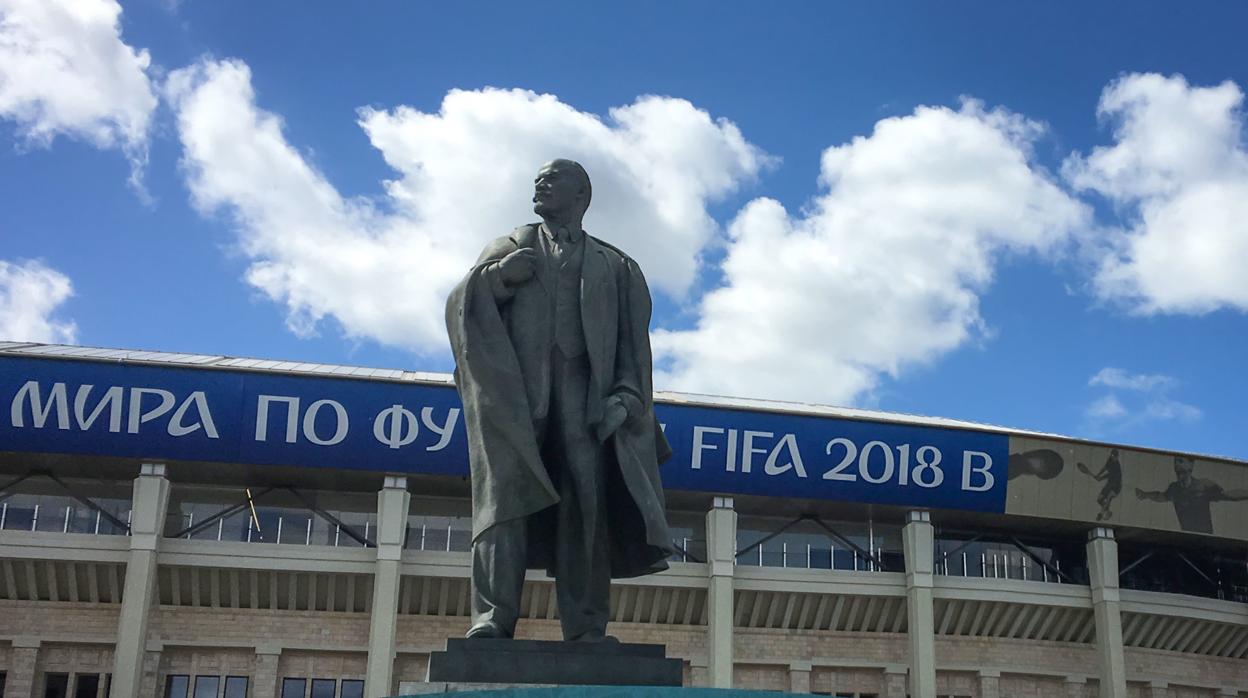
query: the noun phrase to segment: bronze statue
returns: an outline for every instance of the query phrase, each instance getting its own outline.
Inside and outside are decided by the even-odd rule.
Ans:
[[[512,637],[518,619],[525,569],[544,568],[554,577],[564,640],[607,641],[610,579],[660,572],[672,550],[657,465],[672,453],[654,415],[649,334],[651,298],[639,265],[620,250],[587,234],[581,226],[593,192],[583,166],[562,158],[542,166],[535,181],[534,210],[543,221],[522,226],[491,243],[447,301],[447,323],[468,435],[473,507],[472,624],[467,637]]]

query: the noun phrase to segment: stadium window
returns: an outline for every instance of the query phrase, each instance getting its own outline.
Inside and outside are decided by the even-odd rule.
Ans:
[[[0,671],[0,698],[4,698],[6,681],[7,677],[5,672]]]
[[[220,677],[216,676],[196,676],[194,688],[193,698],[217,698],[220,687]]]
[[[65,673],[49,673],[45,674],[44,691],[44,698],[67,698],[69,686],[69,675]]]
[[[336,680],[332,679],[313,679],[311,686],[311,694],[310,698],[335,698],[336,686]]]
[[[168,675],[166,681],[165,698],[187,698],[189,686],[189,676],[185,675]]]
[[[248,677],[236,676],[226,677],[224,698],[247,698],[249,680]]]
[[[339,698],[363,698],[364,681],[360,680],[347,680],[343,679],[341,683]]]
[[[281,698],[304,698],[306,690],[307,680],[302,678],[283,678]]]
[[[74,689],[74,698],[96,698],[99,692],[100,676],[97,674],[79,674],[75,676]]]

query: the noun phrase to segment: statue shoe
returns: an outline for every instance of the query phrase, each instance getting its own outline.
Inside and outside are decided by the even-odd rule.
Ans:
[[[495,622],[486,620],[471,627],[466,634],[466,638],[471,639],[479,638],[500,639],[507,639],[513,636]]]
[[[617,645],[621,643],[618,638],[612,635],[593,633],[587,633],[570,640],[575,642],[596,643],[611,645]]]

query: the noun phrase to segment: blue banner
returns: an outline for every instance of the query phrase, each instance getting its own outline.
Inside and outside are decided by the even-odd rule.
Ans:
[[[156,459],[340,468],[429,474],[468,475],[461,402],[452,386],[255,372],[227,369],[167,367],[89,361],[0,357],[0,417],[0,451],[79,454]],[[775,412],[660,403],[656,411],[675,454],[660,470],[667,489],[865,502],[997,512],[1004,512],[1009,438],[1001,434]]]

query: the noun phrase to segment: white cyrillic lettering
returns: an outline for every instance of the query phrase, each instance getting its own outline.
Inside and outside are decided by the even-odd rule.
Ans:
[[[433,452],[444,449],[451,441],[456,423],[461,410],[457,408],[449,408],[446,420],[440,426],[433,421],[433,407],[424,407],[421,412],[421,422],[431,431],[439,435],[439,441],[434,445],[426,447],[426,451]]]
[[[122,405],[124,398],[124,389],[119,386],[110,387],[88,416],[86,412],[86,404],[94,385],[82,385],[77,390],[74,402],[74,412],[79,430],[88,430],[106,407],[110,407],[109,418],[109,431],[113,433],[119,433],[121,429]]]
[[[703,442],[704,435],[708,433],[723,434],[725,429],[713,427],[694,426],[693,431],[693,451],[691,465],[691,469],[701,469],[702,463],[702,450],[717,450],[717,446],[713,444],[707,444]]]
[[[398,403],[379,412],[374,421],[373,430],[374,436],[379,442],[387,444],[391,449],[396,449],[414,442],[420,430],[416,420],[416,415]]]
[[[753,455],[767,453],[767,448],[755,448],[753,442],[756,437],[773,438],[774,434],[770,432],[766,432],[745,430],[743,434],[742,457],[741,473],[750,473],[752,467]]]
[[[64,383],[55,383],[49,395],[48,403],[44,406],[38,382],[33,380],[25,383],[15,396],[11,405],[11,422],[13,427],[25,427],[22,404],[23,398],[30,402],[33,427],[42,428],[55,406],[57,419],[57,429],[68,430],[70,427],[66,388]]]
[[[295,443],[297,439],[298,428],[299,398],[273,395],[260,395],[258,399],[255,441],[267,441],[269,403],[274,402],[286,402],[287,412],[285,439],[286,443]]]
[[[962,480],[962,490],[967,491],[981,492],[990,490],[995,485],[995,478],[991,470],[993,463],[992,459],[987,453],[972,451],[965,451],[963,459]],[[971,483],[973,473],[980,473],[983,477],[983,484],[976,486]],[[983,464],[976,468],[974,462],[977,458]]]
[[[764,466],[764,472],[768,475],[776,475],[786,472],[791,469],[795,469],[798,476],[805,479],[807,476],[795,435],[790,433],[784,435],[772,450]],[[789,461],[777,467],[777,460],[783,449],[789,452]]]
[[[303,417],[303,432],[305,437],[314,444],[324,446],[336,445],[345,439],[349,428],[348,416],[344,406],[334,400],[322,399],[311,404]],[[331,406],[335,412],[336,422],[334,435],[328,440],[320,439],[315,430],[315,420],[320,408],[326,405]]]
[[[172,417],[168,429],[169,434],[176,437],[191,433],[203,426],[207,437],[214,439],[219,437],[207,403],[205,393],[201,391],[195,391],[180,405]],[[194,403],[200,420],[189,426],[184,426],[182,422],[188,409]]]
[[[167,413],[173,408],[175,401],[174,395],[169,391],[161,389],[145,388],[130,388],[130,400],[128,433],[134,434],[138,433],[140,425],[153,420]],[[144,395],[157,395],[161,401],[158,406],[146,412],[142,411],[142,400]]]

